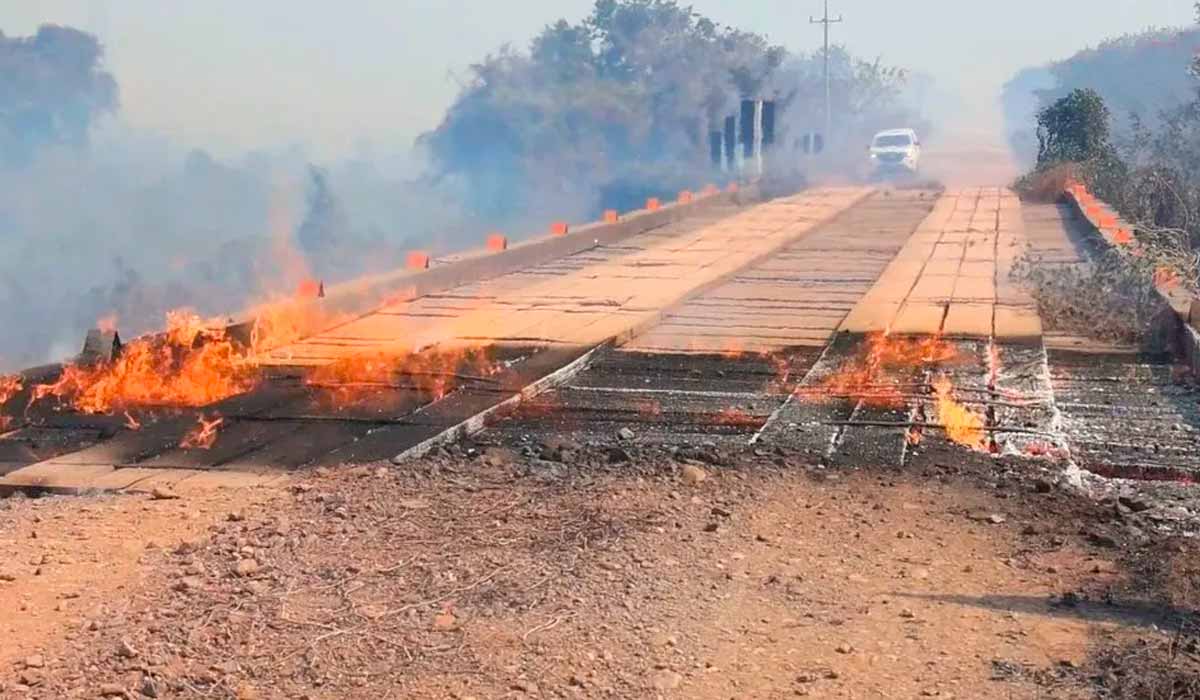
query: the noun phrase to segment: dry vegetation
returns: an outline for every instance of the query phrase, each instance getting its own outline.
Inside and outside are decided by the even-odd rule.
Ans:
[[[1048,329],[1073,333],[1110,342],[1141,346],[1148,350],[1163,350],[1163,340],[1157,332],[1173,312],[1157,292],[1154,283],[1156,272],[1165,260],[1189,260],[1195,255],[1191,250],[1164,236],[1162,245],[1147,245],[1148,255],[1143,258],[1132,258],[1115,249],[1098,250],[1085,264],[1049,264],[1032,251],[1026,253],[1013,268],[1013,277],[1029,288],[1037,300],[1042,321]]]

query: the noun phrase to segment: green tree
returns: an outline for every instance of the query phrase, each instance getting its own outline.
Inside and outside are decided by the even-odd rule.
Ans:
[[[1039,167],[1060,163],[1082,163],[1109,156],[1112,152],[1110,137],[1110,115],[1104,101],[1096,91],[1089,89],[1077,89],[1039,112],[1037,116],[1039,145],[1038,160]]]

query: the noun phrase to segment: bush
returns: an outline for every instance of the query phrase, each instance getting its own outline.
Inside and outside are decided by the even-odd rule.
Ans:
[[[1062,163],[1032,172],[1018,179],[1013,187],[1023,199],[1036,202],[1051,203],[1058,201],[1071,183],[1080,182],[1082,178],[1081,168],[1076,163]]]
[[[1014,266],[1012,276],[1031,290],[1039,306],[1039,313],[1047,329],[1083,335],[1111,342],[1145,346],[1150,350],[1163,350],[1155,332],[1165,314],[1172,313],[1155,291],[1154,282],[1159,263],[1166,255],[1156,255],[1134,260],[1133,264],[1115,251],[1104,251],[1087,264],[1064,265],[1048,263],[1033,253],[1027,253]]]

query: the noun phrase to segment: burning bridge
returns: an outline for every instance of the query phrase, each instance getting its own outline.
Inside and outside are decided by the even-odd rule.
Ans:
[[[695,449],[720,443],[787,445],[815,463],[911,465],[956,451],[1047,457],[1098,472],[1172,477],[1189,476],[1198,465],[1196,401],[1173,383],[1171,358],[1045,331],[1033,299],[1010,278],[1012,267],[1031,249],[1044,264],[1080,265],[1108,221],[1094,221],[1093,203],[1023,206],[1013,194],[1000,188],[879,190],[849,187],[816,189],[763,202],[753,190],[702,193],[573,229],[558,223],[549,236],[510,247],[494,238],[488,248],[433,262],[417,254],[410,269],[330,288],[322,298],[277,303],[218,326],[183,314],[171,316],[166,332],[121,344],[113,328],[95,329],[78,361],[0,378],[0,488],[74,492],[91,489],[133,490],[272,483],[296,468],[406,458],[465,435],[487,432],[501,439],[651,440]]]

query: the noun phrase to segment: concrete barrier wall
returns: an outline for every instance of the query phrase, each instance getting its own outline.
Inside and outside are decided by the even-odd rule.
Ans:
[[[385,303],[403,301],[450,289],[470,282],[490,279],[585,251],[600,245],[609,245],[689,217],[715,207],[759,201],[762,196],[757,183],[731,190],[705,192],[681,197],[682,201],[662,203],[655,208],[638,210],[621,215],[616,222],[600,222],[585,224],[561,234],[553,234],[520,242],[499,251],[485,246],[452,256],[446,262],[423,269],[403,269],[328,287],[323,298],[300,299],[252,308],[234,316],[229,329],[236,337],[247,339],[257,319],[266,315],[284,317],[301,336],[314,333],[332,323],[370,312]]]
[[[1164,307],[1163,322],[1155,331],[1160,333],[1174,353],[1189,364],[1195,374],[1200,375],[1200,335],[1197,331],[1197,324],[1200,320],[1200,304],[1190,291],[1172,280],[1168,273],[1156,280],[1155,287]],[[1088,223],[1102,245],[1123,255],[1132,255],[1136,249],[1135,226],[1121,218],[1111,206],[1095,197],[1081,184],[1068,186],[1065,195],[1079,217]]]

